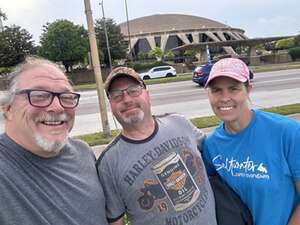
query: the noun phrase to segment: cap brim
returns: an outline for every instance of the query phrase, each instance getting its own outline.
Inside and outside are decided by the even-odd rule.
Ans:
[[[231,78],[240,82],[246,82],[248,78],[242,77],[238,74],[233,72],[221,72],[217,74],[212,75],[214,76],[209,76],[209,77],[205,85],[205,88],[208,87],[209,83],[216,78],[221,77],[227,77]]]

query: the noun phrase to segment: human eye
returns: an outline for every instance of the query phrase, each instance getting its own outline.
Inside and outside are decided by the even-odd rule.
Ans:
[[[228,89],[230,89],[230,91],[235,92],[240,90],[240,87],[238,86],[232,86]]]
[[[210,89],[211,93],[219,93],[221,89],[220,88],[212,87]]]
[[[127,93],[130,95],[134,95],[132,96],[139,94],[141,90],[141,87],[139,86],[131,86],[133,87],[130,87],[127,89]]]
[[[50,98],[51,98],[51,93],[50,93],[46,91],[43,91],[33,90],[30,92],[30,96],[31,100],[37,101],[41,101],[46,100]]]
[[[74,100],[78,98],[79,97],[75,94],[73,93],[62,93],[61,95],[60,93],[60,98],[66,100]]]
[[[120,98],[123,94],[124,93],[120,90],[113,90],[115,91],[111,91],[109,94],[110,99],[116,100]]]
[[[76,101],[77,101],[78,97],[78,95],[73,93],[61,93],[59,97],[60,97],[60,100],[66,103],[72,103]]]

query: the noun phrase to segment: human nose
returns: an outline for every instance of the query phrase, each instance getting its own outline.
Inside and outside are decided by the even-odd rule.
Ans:
[[[132,99],[132,98],[129,94],[127,90],[123,90],[123,94],[122,92],[123,96],[123,101],[126,102],[133,100]]]
[[[57,111],[64,111],[64,109],[60,102],[59,98],[57,97],[59,96],[54,96],[52,101],[50,105],[46,108],[48,108],[48,110]]]
[[[221,94],[221,100],[224,101],[229,101],[231,99],[231,95],[230,94],[227,90],[223,90]]]

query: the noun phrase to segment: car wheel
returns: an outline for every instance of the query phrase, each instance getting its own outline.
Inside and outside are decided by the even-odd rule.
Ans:
[[[165,76],[168,77],[172,77],[174,75],[170,73],[169,73]]]
[[[143,79],[144,80],[149,80],[150,78],[150,76],[146,75],[148,76],[144,76]]]

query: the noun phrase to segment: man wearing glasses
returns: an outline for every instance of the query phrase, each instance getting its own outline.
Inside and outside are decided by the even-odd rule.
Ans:
[[[20,224],[31,225],[35,224],[90,225],[107,225],[105,216],[103,190],[99,183],[95,166],[95,158],[92,152],[84,142],[67,137],[74,123],[75,109],[79,102],[80,94],[74,92],[66,76],[55,64],[43,59],[29,57],[10,74],[8,82],[8,89],[2,97],[0,102],[5,120],[5,133],[0,136],[0,224]]]
[[[105,83],[105,88],[110,104],[112,112],[122,126],[121,134],[112,141],[97,161],[97,167],[100,180],[102,184],[106,200],[106,206],[108,221],[114,225],[123,224],[122,218],[126,212],[132,225],[150,224],[155,225],[216,225],[214,198],[197,145],[203,138],[203,134],[182,116],[176,115],[152,116],[149,92],[139,74],[130,68],[118,67],[111,72]]]

